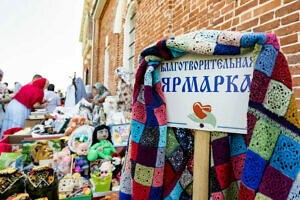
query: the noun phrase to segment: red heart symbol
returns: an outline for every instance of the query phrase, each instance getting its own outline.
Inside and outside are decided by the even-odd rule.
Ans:
[[[205,105],[203,106],[200,102],[196,102],[195,104],[194,102],[193,109],[193,110],[195,114],[198,118],[203,119],[208,115],[204,113],[203,110],[208,111],[206,112],[211,112],[211,106],[209,105]]]

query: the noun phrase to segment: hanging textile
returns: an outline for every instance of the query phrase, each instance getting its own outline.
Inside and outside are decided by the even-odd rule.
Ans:
[[[86,91],[85,86],[82,79],[80,78],[76,78],[75,81],[76,89],[75,96],[76,94],[75,99],[75,104],[76,104],[83,98],[87,98],[87,94]]]
[[[66,92],[65,107],[74,107],[76,105],[75,102],[76,95],[75,94],[75,87],[74,85],[70,85],[70,87],[69,85]]]
[[[252,51],[253,55],[254,72],[250,92],[250,96],[247,115],[247,135],[243,135],[213,132],[211,138],[212,157],[210,175],[212,199],[281,199],[297,199],[297,190],[299,195],[299,184],[296,180],[300,167],[300,127],[295,100],[292,90],[292,81],[287,62],[284,56],[279,50],[279,45],[275,34],[245,33],[225,31],[199,31],[174,38],[160,41],[155,45],[144,50],[141,54],[134,89],[133,99],[131,135],[124,172],[121,181],[121,190],[120,199],[177,199],[181,197],[174,195],[184,190],[183,184],[175,184],[171,190],[173,195],[165,195],[165,185],[169,183],[163,177],[169,167],[165,161],[168,156],[166,145],[169,141],[167,139],[167,127],[166,104],[162,90],[158,71],[159,61],[172,59],[188,53],[208,55],[237,55]],[[179,151],[175,150],[177,160],[182,155]]]

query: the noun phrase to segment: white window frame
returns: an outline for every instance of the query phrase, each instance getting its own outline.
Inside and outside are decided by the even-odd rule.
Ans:
[[[104,63],[104,85],[107,89],[108,88],[109,78],[109,46],[107,46],[105,50]]]
[[[135,5],[134,1],[131,1],[129,4],[126,16],[126,18],[124,26],[124,35],[123,62],[124,67],[126,67],[129,71],[131,75],[130,81],[131,80],[133,84],[134,77],[133,79],[134,69],[135,60],[134,60],[133,61],[133,65],[130,66],[129,63],[130,57],[135,55],[134,51],[133,54],[134,55],[130,55],[130,44],[131,46],[130,41],[131,37],[130,32],[134,27],[135,30],[135,20],[133,25],[132,23],[132,17],[135,17],[136,12]],[[135,44],[135,35],[133,38],[133,45],[136,45]],[[134,49],[135,51],[135,46]],[[133,31],[135,31],[134,29]],[[135,58],[133,57],[133,59]]]

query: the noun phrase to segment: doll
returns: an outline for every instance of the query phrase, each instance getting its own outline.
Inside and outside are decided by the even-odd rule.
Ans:
[[[116,153],[116,151],[111,142],[111,135],[108,127],[104,125],[103,125],[96,127],[93,133],[93,142],[87,157],[89,161],[94,161],[100,158],[101,159],[112,159],[111,155],[112,153]]]
[[[114,153],[110,156],[112,156],[112,166],[113,178],[116,178],[118,181],[121,173],[122,167],[122,160],[121,156],[117,153]]]
[[[65,147],[62,151],[57,153],[53,155],[53,160],[54,166],[53,166],[57,171],[59,177],[64,176],[71,172],[71,160],[72,160],[70,151],[68,147]]]
[[[77,155],[75,158],[75,172],[78,173],[83,173],[83,177],[87,179],[89,178],[88,172],[89,170],[89,164],[87,159],[86,158],[87,154],[88,156],[89,149],[89,145],[87,142],[83,143],[79,143],[77,140],[75,143],[75,147],[77,154]]]

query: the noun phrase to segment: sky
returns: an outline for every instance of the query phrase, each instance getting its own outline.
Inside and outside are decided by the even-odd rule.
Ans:
[[[71,84],[71,77],[76,72],[77,76],[82,76],[82,45],[79,41],[81,21],[83,5],[84,0],[0,0],[0,67],[4,72],[3,82],[9,82],[9,88],[13,88],[14,82],[19,82],[23,85],[31,81],[34,74],[40,74],[51,82],[56,85],[56,89],[66,90],[67,86]]]

